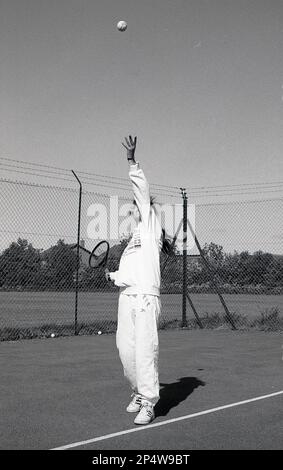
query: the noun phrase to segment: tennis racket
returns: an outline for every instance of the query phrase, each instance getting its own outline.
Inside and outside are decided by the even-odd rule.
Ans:
[[[107,264],[110,246],[108,242],[104,240],[104,241],[99,242],[94,248],[91,253],[89,257],[89,267],[94,268],[105,267]]]

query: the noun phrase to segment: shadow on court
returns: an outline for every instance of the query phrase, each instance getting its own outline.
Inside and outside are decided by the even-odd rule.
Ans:
[[[182,402],[186,400],[194,391],[197,387],[201,386],[205,386],[205,382],[202,381],[195,377],[182,377],[176,382],[171,383],[167,384],[163,383],[160,383],[161,388],[160,393],[160,398],[158,402],[155,406],[155,413],[156,417],[161,416],[166,416],[172,408],[176,407]]]

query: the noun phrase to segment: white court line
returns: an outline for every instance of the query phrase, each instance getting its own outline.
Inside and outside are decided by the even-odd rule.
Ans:
[[[267,395],[257,397],[250,399],[230,404],[214,408],[188,415],[163,421],[158,423],[141,426],[118,432],[94,438],[87,440],[74,443],[66,445],[51,449],[49,450],[64,450],[89,444],[119,436],[132,433],[150,429],[157,427],[163,426],[167,424],[173,423],[184,420],[199,416],[216,412],[222,410],[234,407],[253,402],[276,396],[283,394],[283,390]]]

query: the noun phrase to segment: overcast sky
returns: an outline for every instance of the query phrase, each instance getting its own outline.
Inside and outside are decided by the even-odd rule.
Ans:
[[[176,186],[206,186],[242,183],[259,183],[282,180],[283,118],[283,0],[4,0],[0,0],[0,122],[1,128],[0,155],[15,159],[84,170],[120,177],[127,176],[127,167],[121,141],[124,135],[131,133],[138,135],[137,157],[142,164],[150,181]],[[279,251],[281,229],[274,226],[276,244],[272,245],[270,234],[265,237],[268,244],[258,243],[263,248]],[[251,250],[257,248],[255,231],[259,232],[266,220],[262,211],[258,226],[249,232]],[[129,23],[125,33],[117,32],[116,24],[121,18]],[[277,207],[274,216],[280,222],[280,215]]]

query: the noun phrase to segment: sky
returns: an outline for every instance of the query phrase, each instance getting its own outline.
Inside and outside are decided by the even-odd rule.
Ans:
[[[127,177],[127,166],[121,141],[126,134],[138,135],[137,158],[141,163],[150,181],[178,187],[189,187],[273,182],[282,180],[283,120],[283,0],[22,0],[0,0],[0,155],[8,158],[120,177]],[[116,24],[121,19],[128,21],[128,29],[124,32],[117,31]],[[277,245],[272,248],[278,252],[282,228],[276,225]]]
[[[95,171],[106,175],[125,176],[124,152],[119,142],[129,133],[139,136],[137,154],[154,183],[160,181],[161,173],[164,184],[179,186],[217,185],[250,182],[278,181],[282,168],[283,128],[283,4],[280,0],[151,0],[0,0],[1,114],[1,154],[16,159]],[[115,25],[120,18],[128,22],[127,32],[118,32]]]

